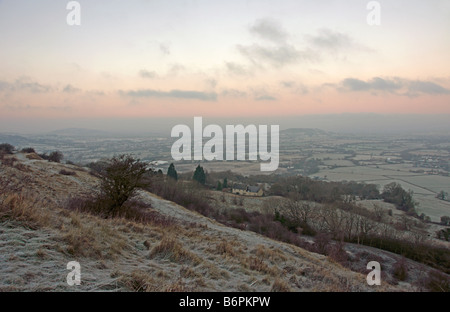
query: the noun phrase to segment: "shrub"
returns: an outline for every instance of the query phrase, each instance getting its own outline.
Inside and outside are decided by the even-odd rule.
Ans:
[[[434,270],[429,272],[427,279],[425,281],[425,285],[430,291],[435,292],[450,292],[450,278],[444,274],[440,272]]]
[[[0,145],[0,153],[2,152],[6,154],[12,154],[15,148],[13,145],[7,143],[3,143],[1,144]]]
[[[146,185],[144,182],[143,177],[147,170],[147,164],[143,163],[129,155],[120,155],[112,158],[108,163],[102,176],[101,190],[103,197],[107,198],[110,204],[109,211],[114,213],[114,210],[120,209],[126,201],[134,195],[138,187],[142,187]]]
[[[393,275],[396,279],[401,281],[405,281],[408,275],[408,270],[405,258],[403,257],[395,263],[393,267]]]
[[[60,163],[63,158],[63,154],[59,151],[55,151],[51,153],[50,154],[48,157],[48,161],[53,162]]]
[[[68,176],[74,176],[77,174],[73,171],[69,171],[64,169],[62,169],[59,171],[59,175],[60,174]]]
[[[450,223],[450,217],[448,216],[441,216],[440,221],[441,224],[444,225],[449,225]]]
[[[28,147],[30,148],[24,148],[20,151],[23,153],[36,153],[34,149],[35,148]]]

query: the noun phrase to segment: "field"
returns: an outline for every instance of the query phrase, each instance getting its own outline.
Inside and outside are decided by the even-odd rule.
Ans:
[[[446,176],[423,174],[412,173],[413,165],[405,164],[389,164],[391,165],[367,166],[344,166],[332,169],[321,169],[319,172],[312,175],[321,179],[332,181],[353,181],[369,183],[378,185],[381,191],[385,185],[394,182],[399,183],[404,189],[413,191],[413,197],[418,203],[417,210],[419,214],[424,213],[430,217],[432,221],[439,222],[441,216],[450,215],[450,202],[437,199],[436,194],[442,190],[448,193],[450,192],[450,177]]]

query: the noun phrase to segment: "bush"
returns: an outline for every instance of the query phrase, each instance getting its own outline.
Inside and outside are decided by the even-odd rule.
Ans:
[[[69,171],[64,169],[62,169],[59,171],[59,175],[60,174],[68,176],[74,176],[77,174],[73,171]]]
[[[142,187],[146,185],[144,182],[143,177],[147,170],[147,164],[143,163],[129,155],[120,155],[112,158],[108,163],[102,176],[101,191],[103,197],[107,198],[110,205],[109,211],[114,213],[114,210],[120,209],[126,201],[134,195],[138,187]]]
[[[450,217],[448,216],[441,216],[440,221],[441,224],[446,226],[450,224]]]
[[[430,271],[428,275],[428,277],[425,281],[425,285],[430,291],[435,292],[450,292],[450,281],[449,277],[444,274],[440,272],[434,271]]]
[[[383,190],[382,197],[385,202],[392,203],[396,205],[397,209],[404,211],[412,215],[416,214],[415,213],[415,207],[417,204],[413,199],[412,195],[413,195],[412,191],[407,192],[402,188],[400,184],[393,182],[386,185]]]
[[[0,144],[0,153],[2,152],[6,154],[12,154],[15,148],[15,147],[10,144],[6,143],[2,143],[4,144]]]
[[[20,151],[23,153],[36,153],[34,149],[35,148],[28,147],[30,148],[24,148]]]
[[[60,163],[63,158],[63,154],[59,151],[55,151],[51,153],[50,154],[48,157],[48,161],[53,162]]]
[[[408,275],[408,270],[405,258],[403,257],[395,263],[393,267],[393,275],[396,279],[401,281],[405,281]]]
[[[53,151],[55,152],[50,153],[50,155],[45,154],[47,153],[42,154],[38,154],[42,159],[47,160],[51,162],[53,162],[60,163],[63,158],[63,154],[62,153],[58,151]]]

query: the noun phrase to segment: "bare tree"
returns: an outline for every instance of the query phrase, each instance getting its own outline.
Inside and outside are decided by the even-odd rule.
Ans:
[[[294,222],[308,224],[309,219],[313,216],[314,212],[314,210],[311,204],[311,203],[306,202],[297,200],[289,199],[286,204],[286,209],[288,217],[292,219]]]

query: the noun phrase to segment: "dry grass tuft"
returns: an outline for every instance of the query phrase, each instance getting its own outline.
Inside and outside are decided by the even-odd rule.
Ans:
[[[233,247],[227,240],[223,240],[217,245],[216,246],[216,252],[221,255],[224,255],[228,257],[236,257],[237,255]]]
[[[277,278],[272,285],[271,290],[271,292],[288,292],[293,291],[285,281],[278,278]]]
[[[158,291],[157,285],[159,284],[150,276],[145,272],[141,270],[134,270],[131,274],[127,275],[121,277],[121,282],[126,288],[136,292],[147,292]]]
[[[31,154],[27,154],[26,157],[27,159],[34,160],[43,160],[38,154],[34,153],[29,153]]]
[[[32,202],[26,199],[22,196],[17,194],[8,194],[0,203],[0,221],[10,220],[11,221],[16,221],[20,222],[23,226],[28,228],[35,229],[42,227],[48,226],[51,222],[49,213],[40,209],[36,209]]]
[[[183,264],[186,263],[197,265],[203,261],[199,257],[191,252],[184,249],[181,245],[174,237],[166,235],[162,239],[160,243],[151,250],[150,255],[149,253],[150,258],[157,258],[157,257],[165,259],[169,259],[170,261]]]

